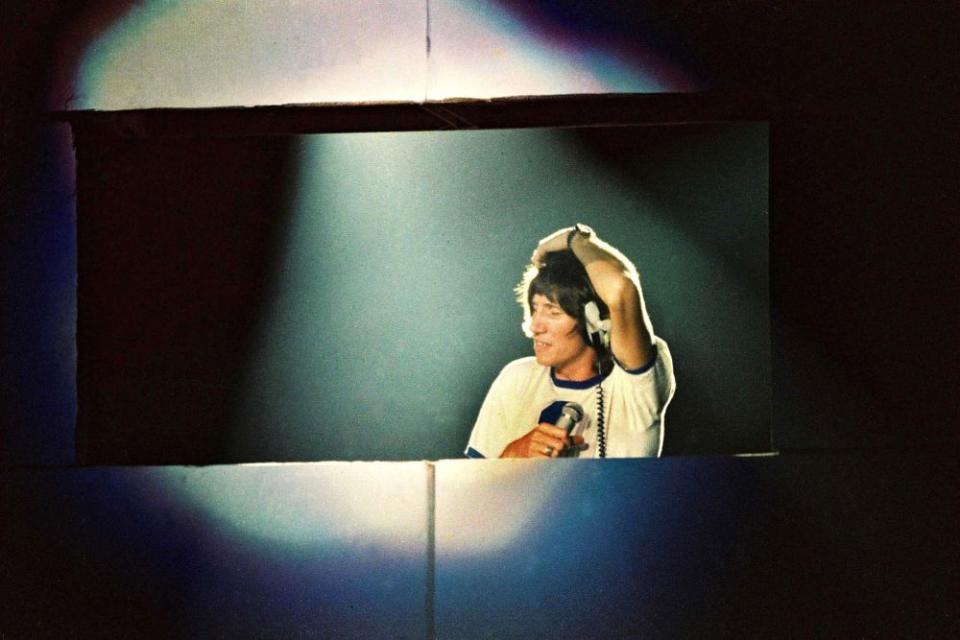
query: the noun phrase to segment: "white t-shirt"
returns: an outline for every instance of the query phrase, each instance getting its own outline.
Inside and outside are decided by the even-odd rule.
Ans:
[[[465,453],[470,458],[497,458],[508,444],[526,434],[536,426],[542,411],[557,400],[579,403],[584,411],[584,417],[571,433],[583,436],[587,447],[579,453],[580,457],[597,457],[597,386],[600,376],[581,382],[557,380],[551,368],[538,364],[534,357],[525,357],[507,364],[491,385],[474,425]],[[607,457],[629,457],[658,456],[662,448],[664,414],[675,390],[675,380],[670,352],[665,340],[654,338],[656,353],[653,362],[638,370],[625,370],[617,363],[602,381]]]

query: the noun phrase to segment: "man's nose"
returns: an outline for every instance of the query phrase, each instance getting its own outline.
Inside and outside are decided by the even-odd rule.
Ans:
[[[536,334],[543,333],[545,329],[542,321],[542,317],[538,313],[534,313],[531,317],[531,331]]]

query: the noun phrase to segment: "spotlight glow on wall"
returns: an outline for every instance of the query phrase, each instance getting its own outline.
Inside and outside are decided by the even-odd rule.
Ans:
[[[689,91],[696,88],[677,66],[636,37],[634,41],[606,42],[575,26],[549,36],[523,21],[514,12],[493,2],[430,0],[381,0],[374,2],[332,0],[321,3],[273,0],[254,3],[222,0],[168,1],[155,0],[135,4],[88,46],[80,61],[71,108],[109,110],[160,107],[196,107],[437,100],[454,97],[481,98],[528,95]]]
[[[423,554],[426,541],[427,511],[426,503],[427,471],[422,463],[399,463],[372,465],[327,462],[308,464],[267,464],[196,468],[166,467],[147,470],[141,474],[139,485],[145,503],[158,504],[173,502],[195,512],[195,516],[211,534],[260,547],[296,551],[309,555],[319,550],[344,549],[356,554],[359,547],[387,557],[416,557]]]
[[[424,95],[423,27],[425,20],[424,3],[396,0],[358,3],[351,0],[333,0],[309,3],[286,0],[255,2],[200,0],[190,1],[157,1],[138,3],[88,47],[78,71],[75,109],[124,109],[158,107],[200,107],[328,102],[420,100]]]
[[[537,533],[537,527],[549,521],[549,515],[563,495],[562,489],[576,472],[577,460],[516,460],[481,462],[469,460],[439,462],[437,466],[436,529],[437,533],[436,550],[440,561],[476,557],[489,557],[515,547],[519,541]]]

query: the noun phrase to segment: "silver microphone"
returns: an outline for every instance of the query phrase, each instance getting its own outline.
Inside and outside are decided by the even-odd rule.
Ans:
[[[558,419],[555,426],[563,428],[568,436],[576,424],[582,420],[584,413],[583,408],[579,404],[572,402],[566,402]]]

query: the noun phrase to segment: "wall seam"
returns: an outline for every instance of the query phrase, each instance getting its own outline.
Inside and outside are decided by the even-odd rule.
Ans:
[[[435,600],[436,582],[435,578],[436,556],[435,532],[436,512],[435,471],[435,463],[427,461],[426,466],[427,471],[426,480],[427,517],[426,528],[426,583],[425,604],[426,636],[427,640],[432,640],[436,637],[435,626]]]
[[[423,101],[426,102],[429,98],[430,68],[430,62],[432,43],[432,36],[431,32],[432,28],[431,19],[431,0],[425,0],[425,56],[424,79],[424,92]]]

